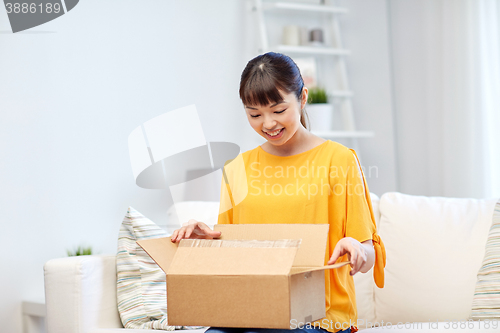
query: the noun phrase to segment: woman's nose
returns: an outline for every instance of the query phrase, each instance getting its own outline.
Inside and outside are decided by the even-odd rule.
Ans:
[[[272,130],[276,125],[277,122],[271,117],[265,117],[263,125],[264,129],[268,130]]]

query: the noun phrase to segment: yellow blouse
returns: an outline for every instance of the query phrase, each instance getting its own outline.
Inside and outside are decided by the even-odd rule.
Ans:
[[[221,197],[218,224],[298,223],[330,224],[325,264],[329,260],[338,241],[342,238],[351,237],[361,242],[372,239],[376,256],[374,271],[374,279],[378,287],[382,288],[384,284],[384,270],[386,259],[384,245],[376,231],[376,225],[367,184],[357,158],[355,151],[331,140],[327,140],[314,148],[305,152],[290,156],[277,156],[266,152],[260,146],[240,154],[233,160],[226,162],[221,187]],[[357,311],[353,278],[350,274],[350,264],[340,268],[325,271],[326,309],[326,319],[319,320],[314,324],[319,325],[331,332],[336,332],[349,327],[356,333]],[[347,261],[347,254],[336,262]]]

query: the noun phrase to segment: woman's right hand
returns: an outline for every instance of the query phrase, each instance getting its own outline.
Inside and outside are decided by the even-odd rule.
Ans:
[[[178,242],[182,239],[189,239],[187,238],[196,239],[209,239],[218,238],[221,236],[221,232],[212,230],[209,226],[202,222],[197,221],[192,219],[187,222],[183,224],[181,228],[174,231],[171,237],[171,242]]]

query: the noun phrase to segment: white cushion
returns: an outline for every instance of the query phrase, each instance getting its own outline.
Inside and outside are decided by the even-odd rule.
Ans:
[[[380,204],[381,215],[379,233],[385,245],[387,256],[387,263],[385,269],[385,288],[375,288],[375,305],[377,321],[404,322],[425,322],[439,320],[467,320],[470,313],[477,273],[483,259],[485,243],[491,223],[491,218],[496,199],[483,200],[417,196],[395,193],[386,193],[381,197]]]
[[[203,222],[212,228],[218,222],[219,205],[219,201],[185,201],[179,202],[171,206],[167,212],[169,226],[181,226],[190,219],[194,219],[198,221]]]
[[[363,323],[375,321],[374,294],[374,289],[377,288],[374,282],[373,273],[373,267],[366,273],[359,272],[353,276],[355,287],[356,299],[358,315],[358,323],[363,319]],[[380,218],[379,203],[380,200],[378,196],[373,193],[370,193],[373,211],[376,222],[378,227]]]

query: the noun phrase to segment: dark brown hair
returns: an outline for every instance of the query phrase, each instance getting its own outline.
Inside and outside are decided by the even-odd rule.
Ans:
[[[271,103],[277,103],[283,100],[279,90],[285,91],[287,93],[295,93],[300,104],[300,98],[302,94],[304,83],[299,68],[291,58],[283,54],[273,52],[269,52],[264,54],[260,55],[249,61],[241,75],[239,94],[243,104],[248,106],[255,105],[266,106]],[[300,123],[307,129],[308,117],[305,110],[301,109]]]

